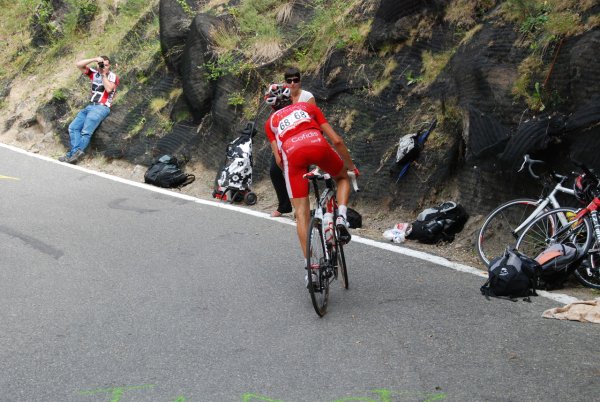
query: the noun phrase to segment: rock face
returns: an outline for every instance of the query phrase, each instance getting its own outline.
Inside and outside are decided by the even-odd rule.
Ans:
[[[180,68],[183,51],[190,28],[190,18],[176,0],[160,0],[159,7],[160,39],[162,53],[169,68],[176,73],[181,73]],[[186,3],[191,7],[190,0]]]
[[[600,30],[595,28],[565,39],[546,51],[547,74],[542,77],[545,92],[552,97],[543,111],[534,112],[512,92],[520,74],[519,66],[530,53],[517,27],[503,20],[493,8],[475,16],[476,23],[468,35],[457,35],[455,27],[444,18],[448,1],[384,0],[369,11],[373,20],[364,51],[358,54],[336,47],[319,70],[304,77],[303,88],[310,90],[336,130],[344,136],[354,158],[363,173],[361,199],[412,211],[449,198],[460,202],[473,214],[485,213],[504,199],[538,194],[539,185],[527,176],[515,173],[525,152],[546,159],[552,168],[564,172],[573,171],[569,156],[596,167],[600,167],[598,152],[600,133],[600,64],[596,61],[600,50]],[[279,80],[286,59],[276,60],[247,74],[238,75],[228,71],[210,77],[209,63],[217,61],[212,37],[219,24],[235,24],[226,15],[198,14],[192,20],[176,0],[161,0],[159,9],[162,56],[168,67],[168,71],[155,71],[146,85],[132,90],[121,104],[132,104],[129,108],[117,109],[101,127],[92,144],[95,149],[112,157],[123,157],[136,163],[149,164],[155,156],[164,153],[180,153],[213,169],[219,169],[225,157],[225,146],[235,138],[248,119],[255,120],[261,128],[270,110],[263,108],[249,114],[249,104],[234,103],[233,94],[260,93],[265,80]],[[149,91],[155,96],[167,94],[180,87],[184,94],[167,108],[175,123],[165,135],[126,136],[144,119],[144,133],[160,123],[148,110],[149,102],[138,95]],[[400,179],[394,162],[397,143],[401,136],[427,126],[436,117],[439,125],[429,137],[419,158]],[[270,149],[260,129],[254,141],[254,181],[267,177]],[[425,83],[426,70],[433,68],[424,62],[426,56],[432,59],[445,55],[445,62],[434,77]],[[292,18],[288,29],[295,32],[302,19]],[[190,117],[182,120],[174,117],[187,109]],[[587,11],[598,14],[600,6]],[[133,70],[125,79],[135,79]],[[298,10],[305,11],[310,8],[297,6]],[[375,91],[377,82],[384,83]]]
[[[181,67],[181,74],[184,93],[195,120],[201,120],[209,110],[213,96],[214,88],[214,83],[209,80],[206,75],[206,64],[210,59],[210,41],[211,33],[217,23],[217,19],[206,14],[198,14],[193,20],[183,53]]]

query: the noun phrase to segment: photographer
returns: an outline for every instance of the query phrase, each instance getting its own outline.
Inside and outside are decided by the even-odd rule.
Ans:
[[[78,113],[69,126],[69,132],[71,148],[65,155],[59,158],[60,161],[75,164],[84,156],[84,152],[88,145],[95,130],[100,124],[109,114],[111,105],[119,83],[119,79],[117,75],[110,71],[110,60],[106,55],[93,58],[80,60],[75,64],[91,81],[91,97],[88,105]],[[97,63],[97,70],[87,66],[92,63]]]

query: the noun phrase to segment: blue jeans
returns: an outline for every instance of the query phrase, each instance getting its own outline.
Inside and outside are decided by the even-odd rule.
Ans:
[[[80,111],[68,127],[70,138],[71,148],[67,155],[68,158],[78,150],[85,151],[85,150],[89,144],[92,135],[101,122],[109,115],[110,111],[109,107],[101,105],[90,104]]]

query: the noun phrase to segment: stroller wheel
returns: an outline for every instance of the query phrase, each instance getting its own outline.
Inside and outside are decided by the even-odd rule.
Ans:
[[[247,205],[252,205],[256,204],[257,200],[257,198],[256,194],[252,192],[248,192],[244,197],[244,200]]]

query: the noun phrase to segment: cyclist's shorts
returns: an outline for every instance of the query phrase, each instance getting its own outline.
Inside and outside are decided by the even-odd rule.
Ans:
[[[344,166],[344,162],[334,149],[328,143],[319,130],[308,130],[297,134],[287,139],[282,145],[282,155],[287,191],[290,198],[300,198],[307,197],[309,193],[309,182],[303,177],[310,165],[317,165],[323,170],[328,173],[333,177],[337,176],[342,170]]]

